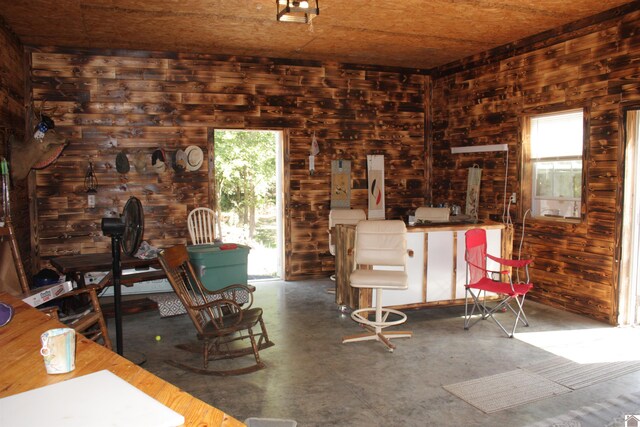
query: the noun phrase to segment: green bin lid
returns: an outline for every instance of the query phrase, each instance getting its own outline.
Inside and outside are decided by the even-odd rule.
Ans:
[[[211,252],[225,252],[232,253],[239,250],[249,252],[250,248],[249,246],[238,244],[236,249],[221,250],[220,247],[221,244],[205,244],[203,245],[193,245],[187,246],[187,250],[189,254],[190,258],[199,260],[204,258],[208,256]]]

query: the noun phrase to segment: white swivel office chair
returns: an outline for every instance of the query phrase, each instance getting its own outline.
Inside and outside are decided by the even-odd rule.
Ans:
[[[332,231],[336,225],[356,225],[359,221],[367,219],[364,209],[342,209],[331,209],[329,215],[329,248],[331,255],[336,256],[336,251],[335,242],[333,242]],[[331,280],[335,280],[335,274],[331,276]]]
[[[187,220],[188,228],[191,240],[193,245],[210,244],[220,239],[220,225],[216,213],[211,209],[204,207],[193,209],[189,214]]]
[[[407,316],[400,311],[388,308],[382,308],[382,289],[407,289],[408,285],[406,269],[406,262],[407,254],[412,255],[406,248],[406,227],[403,221],[397,220],[383,220],[365,221],[358,222],[356,230],[355,257],[356,268],[350,276],[350,284],[354,287],[375,289],[375,307],[364,308],[356,310],[351,314],[352,319],[364,325],[370,332],[351,336],[344,337],[342,343],[370,340],[381,341],[391,352],[396,348],[389,339],[398,338],[411,338],[412,332],[407,331],[392,331],[382,332],[384,328],[401,324],[406,321]],[[370,269],[371,266],[390,267],[397,268],[393,270],[382,270]],[[369,314],[375,312],[375,320],[369,320]]]

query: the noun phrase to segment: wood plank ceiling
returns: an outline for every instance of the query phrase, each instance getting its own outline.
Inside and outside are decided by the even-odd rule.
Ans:
[[[628,0],[440,0],[320,0],[320,15],[313,20],[311,25],[275,22],[276,6],[272,0],[59,0],[0,0],[0,14],[24,44],[36,46],[173,51],[189,53],[210,53],[339,62],[429,69],[602,12],[628,2]]]

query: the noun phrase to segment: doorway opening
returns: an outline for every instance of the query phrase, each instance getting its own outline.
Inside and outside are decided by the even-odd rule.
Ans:
[[[216,209],[221,225],[221,237],[224,242],[245,244],[251,247],[248,259],[248,270],[249,280],[261,280],[278,279],[283,277],[284,244],[283,227],[283,202],[282,198],[283,174],[282,150],[283,132],[275,130],[241,130],[225,129],[213,131],[214,170]]]
[[[618,324],[623,325],[640,325],[640,193],[640,109],[631,109],[626,111],[625,133],[626,137],[625,152],[625,159],[623,219],[623,224],[621,236],[621,258],[619,279]]]

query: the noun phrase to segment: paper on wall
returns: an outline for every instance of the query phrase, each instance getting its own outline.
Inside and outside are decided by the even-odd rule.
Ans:
[[[347,160],[333,160],[331,163],[331,208],[350,208],[351,184],[351,161]]]
[[[384,182],[384,155],[367,155],[368,189],[368,219],[385,219],[385,205]]]
[[[482,169],[475,165],[469,169],[468,174],[468,180],[465,215],[466,214],[477,220],[478,216],[479,193],[480,185],[481,181]]]

